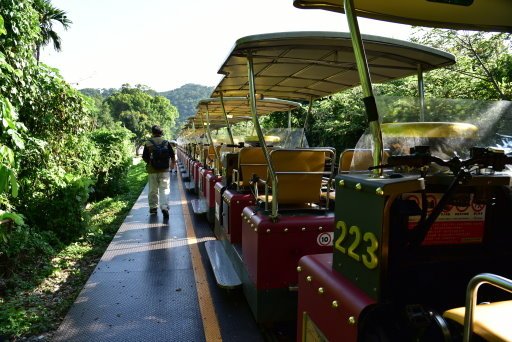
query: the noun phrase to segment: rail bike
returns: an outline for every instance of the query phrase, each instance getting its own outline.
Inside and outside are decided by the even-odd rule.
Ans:
[[[383,124],[371,85],[371,66],[359,33],[357,16],[415,25],[508,32],[512,32],[512,3],[501,1],[374,1],[294,0],[295,7],[332,10],[346,14],[351,31],[369,124],[369,136],[360,146],[362,165],[335,177],[335,227],[333,251],[329,253],[304,256],[298,264],[299,293],[297,341],[452,341],[465,340],[511,341],[512,289],[510,211],[512,207],[510,163],[512,156],[503,150],[480,145],[478,127],[472,124],[425,121],[390,123]],[[494,285],[480,288],[482,284]]]
[[[220,273],[230,265],[235,269],[227,274],[236,274],[243,287],[247,300],[255,317],[258,322],[271,322],[295,319],[297,303],[297,286],[299,279],[296,270],[298,260],[305,255],[331,252],[335,230],[335,223],[331,195],[334,173],[335,151],[331,148],[306,148],[300,145],[287,148],[268,146],[258,121],[258,101],[270,97],[307,102],[359,85],[356,69],[356,62],[349,34],[329,32],[286,32],[245,37],[238,40],[219,71],[224,77],[211,95],[221,101],[230,97],[249,95],[248,107],[251,111],[259,146],[245,146],[238,151],[228,152],[222,160],[226,170],[232,167],[232,174],[215,184],[215,231],[219,240],[205,244],[215,260],[227,260],[212,268]],[[372,73],[379,82],[404,77],[455,63],[453,56],[444,52],[415,44],[381,37],[365,36],[365,43],[371,56]],[[228,162],[230,154],[235,162]]]

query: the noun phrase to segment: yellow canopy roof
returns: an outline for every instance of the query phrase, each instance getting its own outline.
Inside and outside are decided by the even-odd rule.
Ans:
[[[220,98],[207,98],[199,101],[195,116],[188,118],[188,122],[186,128],[192,127],[192,121],[196,129],[201,129],[202,125],[206,127],[207,120],[206,111],[208,111],[210,122],[210,128],[215,129],[225,127],[226,123]],[[242,97],[227,97],[223,99],[225,111],[228,116],[228,121],[232,124],[253,119],[248,98]],[[271,98],[266,98],[256,100],[258,114],[263,115],[275,112],[285,112],[299,107],[301,103],[286,100]]]
[[[360,84],[350,34],[338,32],[285,32],[249,36],[238,39],[219,71],[224,77],[214,91],[211,97],[217,97],[221,92],[226,96],[246,96],[249,92],[247,64],[247,57],[250,53],[253,57],[256,88],[256,93],[269,97],[307,101],[329,95],[356,86]],[[383,37],[363,35],[363,39],[373,82],[377,83],[417,74],[418,66],[425,70],[429,70],[455,64],[454,56],[442,51],[412,43]]]
[[[512,1],[508,0],[390,0],[354,0],[354,6],[357,16],[411,25],[458,29],[512,32]],[[343,0],[293,0],[294,6],[300,8],[311,8],[322,9],[344,13]]]
[[[300,103],[286,100],[271,98],[267,98],[263,99],[257,99],[256,104],[258,110],[258,114],[261,115],[267,114],[275,112],[280,112],[292,110],[300,106]],[[248,116],[252,115],[250,106],[249,99],[245,97],[224,97],[223,100],[225,110],[228,117],[244,116]],[[216,117],[224,118],[221,99],[219,98],[211,98],[200,100],[196,108],[197,108],[196,116],[207,111],[211,117],[209,118]]]

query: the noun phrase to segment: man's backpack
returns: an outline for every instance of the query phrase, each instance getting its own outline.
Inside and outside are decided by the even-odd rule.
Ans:
[[[169,169],[169,162],[171,157],[170,153],[169,145],[168,141],[164,140],[161,144],[157,144],[151,139],[148,140],[153,144],[153,149],[150,156],[150,164],[156,169]]]

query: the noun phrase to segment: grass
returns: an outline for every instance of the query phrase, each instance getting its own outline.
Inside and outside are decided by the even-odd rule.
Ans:
[[[127,191],[112,198],[108,198],[89,204],[86,209],[89,220],[87,232],[75,241],[57,251],[47,247],[41,259],[36,252],[31,259],[25,260],[22,268],[10,277],[4,293],[0,293],[0,342],[3,338],[12,341],[17,341],[28,336],[38,335],[38,341],[43,341],[51,338],[52,331],[56,330],[76,298],[110,242],[140,194],[147,180],[146,174],[143,163],[137,163],[130,168],[127,179]]]

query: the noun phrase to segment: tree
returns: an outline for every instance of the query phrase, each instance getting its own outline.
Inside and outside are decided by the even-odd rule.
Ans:
[[[52,41],[55,51],[61,51],[61,40],[58,34],[53,29],[54,22],[60,23],[64,29],[68,29],[72,21],[67,17],[66,12],[55,7],[51,4],[51,0],[35,0],[33,4],[34,9],[39,13],[39,25],[41,32],[40,40],[36,44],[36,59],[39,63],[40,55],[40,50],[42,46],[46,46]]]
[[[429,88],[441,95],[450,95],[441,97],[480,99],[491,99],[512,100],[512,35],[508,33],[496,33],[461,31],[438,29],[416,28],[412,35],[411,40],[420,44],[428,45],[451,53],[456,57],[457,63],[448,68],[449,73],[447,77],[445,69],[429,73],[431,80],[430,84],[434,84],[436,88]],[[429,83],[425,82],[428,88]]]
[[[178,116],[178,111],[165,97],[157,95],[154,91],[144,86],[138,85],[134,87],[126,84],[122,86],[121,90],[111,95],[105,99],[105,103],[109,109],[111,115],[114,120],[121,121],[123,125],[135,134],[134,143],[136,151],[150,135],[152,125],[158,125],[162,127],[166,136],[170,137],[174,134],[175,122]]]
[[[313,102],[311,114],[308,118],[308,122],[306,126],[305,135],[310,146],[330,146],[336,148],[336,151],[340,152],[347,148],[353,148],[364,131],[367,125],[366,117],[361,99],[361,89],[358,87]],[[274,113],[262,119],[262,126],[267,128],[276,127],[287,127],[288,123],[288,113]],[[305,106],[292,112],[292,126],[297,127],[304,127],[304,122],[307,115],[307,109]]]

